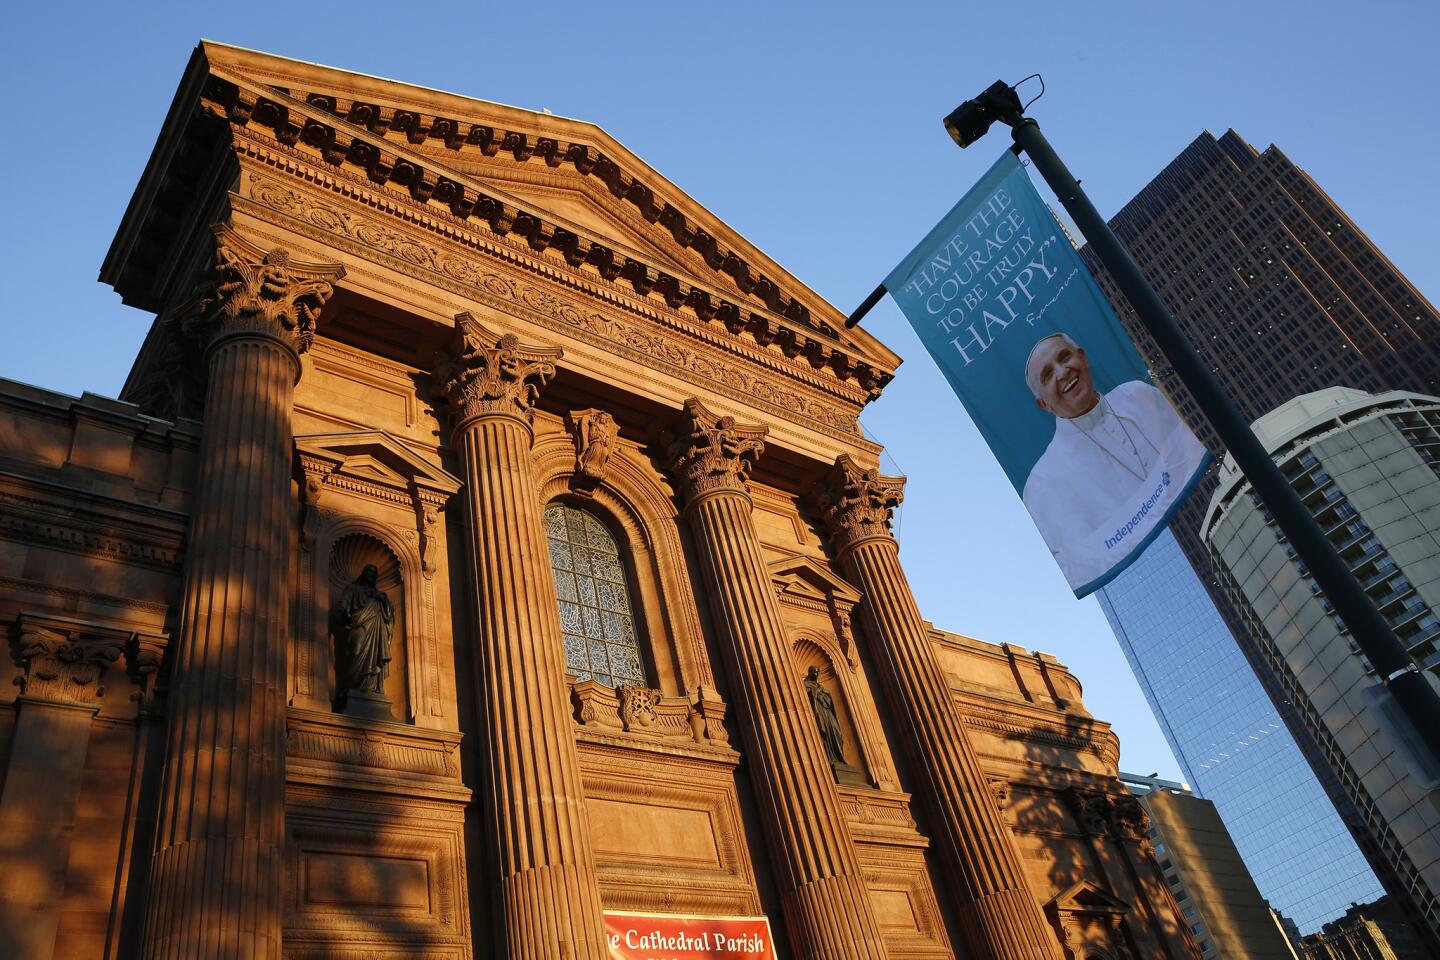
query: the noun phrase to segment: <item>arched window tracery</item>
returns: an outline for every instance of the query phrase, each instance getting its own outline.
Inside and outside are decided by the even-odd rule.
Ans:
[[[556,586],[568,668],[579,680],[592,679],[612,687],[627,684],[646,685],[645,669],[640,650],[624,559],[614,535],[593,512],[556,500],[545,509],[547,542]]]

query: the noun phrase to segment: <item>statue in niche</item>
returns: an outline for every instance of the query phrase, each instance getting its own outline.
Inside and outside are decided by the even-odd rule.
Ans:
[[[848,766],[845,759],[842,734],[833,697],[822,685],[819,679],[819,667],[812,666],[808,669],[804,682],[815,720],[823,741],[828,759],[833,766]]]
[[[355,581],[345,588],[334,609],[338,686],[344,691],[345,713],[390,720],[389,702],[384,687],[390,661],[394,619],[394,608],[387,594],[378,588],[378,567],[368,563]]]

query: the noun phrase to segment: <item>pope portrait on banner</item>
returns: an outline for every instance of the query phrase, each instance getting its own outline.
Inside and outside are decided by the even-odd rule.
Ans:
[[[1140,380],[1126,381],[1102,394],[1095,388],[1085,350],[1065,333],[1053,333],[1038,340],[1027,357],[1024,376],[1038,407],[1054,416],[1054,435],[1025,481],[1022,499],[1070,585],[1077,589],[1104,575],[1115,564],[1115,556],[1146,540],[1208,455],[1157,387]]]

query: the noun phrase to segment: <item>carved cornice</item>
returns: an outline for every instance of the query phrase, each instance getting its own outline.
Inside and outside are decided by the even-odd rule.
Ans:
[[[182,330],[208,346],[228,337],[248,334],[273,338],[289,346],[296,355],[307,351],[313,338],[316,318],[333,292],[333,284],[345,275],[343,265],[292,261],[287,250],[276,248],[267,251],[242,237],[225,223],[213,227],[217,242],[214,266],[195,310],[186,313],[181,320]]]
[[[444,224],[445,214],[416,217],[398,201],[383,194],[353,190],[341,174],[321,178],[271,153],[256,153],[256,158],[341,196],[341,204],[331,205],[260,174],[248,174],[246,196],[231,197],[236,210],[267,218],[284,215],[287,228],[321,242],[382,263],[456,295],[522,315],[561,334],[593,343],[624,359],[704,384],[720,393],[796,418],[852,443],[860,442],[856,411],[880,389],[866,377],[843,379],[787,360],[784,355],[689,318],[685,312],[623,294],[612,285],[593,280],[559,262],[526,255],[511,247]],[[532,284],[504,269],[500,263],[521,270],[542,282]],[[461,253],[470,249],[500,262],[494,266]],[[378,211],[372,215],[346,208],[353,202]],[[574,290],[580,297],[565,298],[564,290]],[[608,309],[594,310],[597,299]],[[432,243],[419,232],[435,235]]]
[[[482,180],[448,167],[363,125],[352,125],[319,107],[253,83],[238,75],[212,76],[202,98],[202,109],[229,121],[241,140],[273,143],[297,157],[316,158],[337,172],[354,173],[358,179],[387,192],[397,191],[438,216],[447,216],[461,224],[485,227],[490,233],[536,253],[551,251],[571,267],[583,268],[612,283],[625,283],[642,298],[659,297],[672,309],[684,308],[706,324],[713,324],[735,335],[747,331],[761,347],[776,344],[787,357],[802,357],[811,367],[860,384],[872,399],[894,376],[841,340],[834,326],[811,318],[808,307],[781,294],[780,285],[767,277],[750,278],[750,267],[734,252],[721,253],[716,275],[765,307],[745,304],[715,285],[675,275],[669,267],[650,263],[643,255],[509,195]],[[706,247],[708,234],[699,230],[699,244]],[[701,256],[707,264],[715,257]]]
[[[540,158],[548,168],[566,167],[601,181],[614,197],[631,203],[647,222],[660,224],[681,249],[694,251],[709,268],[741,292],[795,324],[815,330],[832,341],[837,338],[833,327],[813,317],[805,303],[784,294],[779,283],[752,266],[739,251],[727,249],[705,229],[690,225],[681,210],[660,198],[636,176],[627,175],[616,161],[587,144],[543,136],[311,92],[292,91],[288,94],[214,67],[201,96],[202,107],[236,127],[267,127],[281,144],[311,147],[328,165],[353,167],[377,184],[401,187],[418,201],[448,207],[454,216],[485,221],[498,235],[515,234],[537,250],[553,247],[573,263],[589,262],[614,276],[661,290],[668,299],[686,300],[689,290],[665,290],[677,279],[638,258],[618,255],[606,245],[519,203],[448,169],[414,147],[440,145],[462,157],[469,152],[488,158],[503,153],[521,163]]]
[[[995,734],[1012,741],[1038,743],[1079,752],[1088,752],[1099,757],[1112,766],[1118,764],[1119,756],[1118,743],[1113,737],[1091,738],[1071,732],[1063,728],[1036,721],[1024,723],[1007,720],[993,714],[977,714],[970,711],[963,702],[957,700],[963,722],[968,726]]]
[[[183,514],[164,511],[155,526],[115,517],[117,512],[157,515],[162,512],[144,505],[125,503],[116,510],[104,510],[115,501],[103,502],[78,489],[0,474],[0,486],[11,486],[27,491],[44,486],[47,497],[29,496],[0,488],[0,537],[9,540],[34,543],[69,552],[171,571],[179,564],[187,519]]]
[[[417,522],[410,535],[418,534],[423,576],[432,579],[438,567],[440,514],[462,483],[455,477],[422,459],[386,432],[370,431],[306,435],[295,438],[302,507],[301,546],[308,551],[314,547],[325,510],[320,504],[332,488],[412,510]]]
[[[676,424],[668,452],[672,470],[687,503],[693,503],[705,494],[723,490],[745,493],[749,474],[764,448],[763,440],[769,429],[760,425],[740,425],[731,416],[717,417],[696,398],[685,401],[683,412]]]
[[[84,624],[22,614],[17,623],[17,655],[24,671],[13,681],[20,687],[22,698],[58,702],[87,707],[98,707],[105,690],[102,682],[107,669],[123,652],[127,635],[123,632],[94,628]]]
[[[563,350],[557,346],[521,344],[514,333],[497,334],[487,329],[471,313],[457,314],[454,338],[450,347],[437,361],[435,379],[444,398],[450,405],[452,428],[458,431],[465,423],[483,416],[513,416],[529,424],[533,415],[533,405],[556,372],[555,362],[563,356]]]
[[[891,537],[890,522],[894,510],[903,500],[904,477],[883,477],[877,469],[863,469],[847,454],[840,454],[816,498],[821,519],[838,555],[842,555],[866,540]]]

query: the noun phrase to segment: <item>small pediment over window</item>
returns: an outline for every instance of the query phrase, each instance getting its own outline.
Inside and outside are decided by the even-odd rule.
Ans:
[[[1046,905],[1065,914],[1126,914],[1130,908],[1129,904],[1121,900],[1088,880],[1081,880],[1064,889]]]
[[[444,470],[427,462],[384,431],[360,432],[304,435],[295,439],[297,453],[304,476],[332,485],[348,480],[373,488],[370,492],[392,491],[408,500],[416,498],[442,504],[461,487],[460,481]]]
[[[833,605],[846,611],[860,601],[860,594],[853,586],[813,559],[802,555],[792,555],[769,562],[768,568],[772,581],[776,586],[782,600],[789,599],[803,602],[807,600],[829,607]]]

